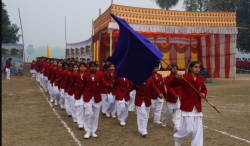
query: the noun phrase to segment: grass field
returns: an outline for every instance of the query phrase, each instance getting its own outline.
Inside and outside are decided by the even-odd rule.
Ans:
[[[173,133],[175,133],[173,127],[172,118],[168,120],[166,128],[153,123],[153,114],[150,114],[148,126],[148,135],[144,139],[138,132],[135,112],[130,112],[124,128],[120,126],[117,118],[107,118],[103,115],[100,115],[98,129],[96,133],[98,138],[91,138],[87,140],[83,138],[85,131],[81,131],[77,129],[77,124],[73,122],[72,118],[66,117],[66,111],[61,109],[53,104],[51,107],[46,98],[50,99],[48,93],[43,94],[35,79],[31,79],[31,74],[27,71],[24,76],[20,77],[16,76],[11,77],[11,80],[6,80],[2,75],[2,145],[7,146],[11,146],[15,145],[22,146],[42,146],[46,145],[59,146],[73,146],[77,145],[92,146],[130,146],[134,145],[147,146],[159,146],[166,145],[170,146],[174,145]],[[250,145],[250,111],[250,74],[237,74],[235,82],[231,79],[216,79],[211,82],[221,85],[208,86],[208,100],[212,102],[224,116],[220,116],[206,101],[202,101],[203,109],[203,115],[204,135],[204,146],[245,146]],[[190,146],[191,141],[191,137],[182,142],[182,146]],[[70,132],[74,134],[76,140],[72,136]],[[66,124],[69,129],[64,126]],[[79,144],[75,141],[80,141]],[[220,132],[225,132],[228,134],[222,133]],[[231,135],[236,137],[231,137]]]

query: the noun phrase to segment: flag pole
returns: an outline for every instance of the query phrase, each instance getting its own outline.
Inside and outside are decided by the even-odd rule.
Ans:
[[[66,30],[66,15],[65,18],[65,37],[66,49],[67,51],[67,43]],[[65,59],[66,57],[66,52],[65,54]]]
[[[185,82],[189,84],[189,85],[196,93],[200,94],[200,92],[195,89],[183,76],[182,78]],[[218,112],[218,113],[223,116],[212,103],[205,98],[204,99]],[[164,59],[163,61],[173,70],[174,70]]]
[[[24,73],[25,69],[24,71],[25,63],[25,54],[24,43],[23,32],[21,19],[19,7],[18,9],[19,13],[19,17],[21,26],[22,37],[23,45],[23,54],[24,62],[23,71],[23,75],[26,75]]]

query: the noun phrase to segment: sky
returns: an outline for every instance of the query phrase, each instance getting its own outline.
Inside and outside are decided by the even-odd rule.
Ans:
[[[95,20],[99,15],[99,7],[102,13],[111,5],[111,0],[71,0],[73,1],[65,0],[2,0],[6,6],[5,7],[9,14],[11,23],[17,24],[20,28],[20,23],[18,11],[18,7],[20,10],[21,18],[23,30],[24,43],[27,48],[28,44],[33,44],[35,48],[45,48],[48,44],[50,48],[59,48],[64,51],[58,55],[64,54],[66,46],[65,37],[65,15],[66,17],[66,25],[67,43],[74,43],[83,41],[88,39],[91,37],[92,29],[92,19]],[[152,0],[113,0],[113,3],[116,4],[128,6],[148,8],[160,9],[158,5]],[[179,10],[184,11],[183,4],[183,0],[180,0],[178,4],[170,9],[173,10]],[[241,57],[241,54],[237,52],[237,57]],[[18,43],[22,43],[22,39],[20,38]],[[244,54],[244,56],[249,57],[250,54]],[[19,34],[21,34],[21,30],[19,30]],[[36,53],[37,56],[41,55]]]

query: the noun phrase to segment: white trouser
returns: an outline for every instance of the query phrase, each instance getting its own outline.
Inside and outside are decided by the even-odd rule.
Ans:
[[[35,77],[35,70],[33,68],[32,73],[32,77]]]
[[[101,94],[102,99],[101,103],[102,101],[102,112],[105,113],[107,112],[108,106],[108,94]]]
[[[180,128],[181,120],[180,121],[181,115],[181,110],[179,108],[173,109],[169,109],[167,105],[167,102],[164,107],[164,112],[162,116],[162,123],[165,124],[172,114],[173,116],[172,120],[175,126],[174,125],[175,130],[176,128]]]
[[[66,96],[65,94],[65,108],[68,115],[71,114],[70,105],[70,98],[67,92],[65,92]]]
[[[115,115],[116,109],[115,99],[115,95],[111,95],[113,94],[111,93],[106,95],[108,95],[108,107],[106,112],[112,115]]]
[[[60,97],[59,104],[63,106],[64,106],[65,102],[65,94],[64,89],[61,88],[60,91]]]
[[[80,96],[82,97],[78,100],[75,100],[76,114],[77,123],[79,127],[84,127],[84,106],[83,95]]]
[[[59,91],[58,86],[53,86],[54,88],[54,100],[58,102],[59,102],[60,96],[60,89]]]
[[[100,110],[100,106],[99,108],[95,106],[94,107],[92,103],[92,107],[91,105],[85,106],[84,104],[84,127],[86,132],[95,132],[97,130],[99,117]]]
[[[40,73],[40,85],[44,86],[43,85],[43,75],[44,74]]]
[[[10,79],[10,68],[6,68],[6,79]]]
[[[48,79],[48,77],[44,76],[43,79],[43,84],[44,90],[47,90],[48,89],[47,85]]]
[[[47,89],[49,92],[50,95],[51,84],[50,86],[50,80],[48,80],[47,83]]]
[[[202,116],[181,116],[181,125],[180,129],[176,134],[175,132],[174,137],[175,141],[180,142],[181,142],[189,136],[192,136],[192,139],[191,146],[202,146],[203,144],[203,133],[202,120]]]
[[[117,109],[117,116],[119,121],[121,122],[125,122],[125,121],[128,116],[128,112],[129,104],[128,100],[127,102],[125,102],[124,98],[123,101],[116,100],[115,103],[116,101]]]
[[[163,99],[160,99],[158,96],[157,99],[151,99],[151,105],[150,114],[153,110],[154,108],[154,121],[160,121],[161,117],[161,112],[163,105]]]
[[[40,82],[40,73],[38,72],[36,72],[36,81],[39,82]]]
[[[134,90],[130,92],[130,96],[129,105],[129,111],[131,111],[135,108],[135,104],[134,106],[136,92],[135,90]]]
[[[69,113],[73,114],[72,115],[73,120],[74,119],[78,119],[76,117],[76,111],[75,102],[74,93],[71,97],[69,94],[68,99],[68,107]],[[67,112],[67,107],[66,110]]]
[[[138,131],[139,132],[142,134],[147,134],[147,125],[150,111],[150,107],[146,107],[144,102],[144,100],[141,106],[141,107],[136,106],[137,113],[137,117]]]

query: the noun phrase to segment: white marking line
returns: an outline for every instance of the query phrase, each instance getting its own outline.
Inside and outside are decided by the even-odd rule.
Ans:
[[[230,95],[233,96],[249,96],[247,95]]]
[[[208,127],[203,125],[203,127],[210,129],[211,129],[222,134],[227,135],[236,139],[247,142],[248,143],[250,143],[250,141],[237,137],[229,134],[225,132],[214,129]]]
[[[63,123],[63,124],[67,129],[68,131],[76,142],[77,142],[79,146],[82,146],[80,142],[75,136],[74,134],[64,121],[60,118],[60,116],[53,107],[52,103],[50,103],[47,97],[44,93],[42,88],[37,84],[37,81],[36,83],[38,87],[39,87],[47,101],[50,105],[50,106],[55,114],[56,114],[59,119],[60,119],[61,123]],[[34,81],[33,78],[32,80]]]

